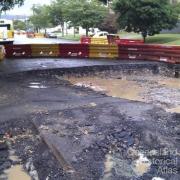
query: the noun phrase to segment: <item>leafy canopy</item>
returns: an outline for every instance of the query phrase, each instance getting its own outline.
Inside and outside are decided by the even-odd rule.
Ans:
[[[0,12],[12,9],[15,5],[22,5],[24,1],[25,0],[0,0]]]
[[[100,2],[93,0],[90,1],[86,0],[70,0],[72,1],[67,1],[69,2],[66,9],[66,13],[67,19],[72,25],[76,27],[79,26],[84,27],[82,28],[86,29],[86,35],[88,35],[88,32],[89,28],[97,27],[99,23],[101,23],[106,15],[107,13],[107,8],[103,6]]]
[[[126,30],[128,32],[132,32],[141,33],[144,38],[145,39],[147,35],[153,36],[151,35],[158,34],[163,29],[171,29],[175,27],[178,21],[179,14],[179,10],[169,3],[169,0],[115,0],[113,4],[113,9],[114,7],[115,12],[119,14],[118,21],[118,23],[120,27],[120,29]]]
[[[34,25],[35,29],[37,29],[37,30],[42,28],[46,28],[51,26],[50,22],[49,13],[49,6],[43,5],[44,6],[38,5],[33,5],[32,9],[33,13],[33,14],[30,18],[31,23]]]
[[[66,19],[66,8],[67,0],[55,0],[57,1],[53,1],[50,6],[49,9],[49,14],[51,23],[55,26],[59,25],[64,23]]]
[[[14,29],[17,30],[26,30],[26,23],[20,20],[14,20],[13,24],[14,22]]]

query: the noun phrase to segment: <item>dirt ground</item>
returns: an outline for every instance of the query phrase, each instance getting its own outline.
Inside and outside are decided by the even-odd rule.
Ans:
[[[104,71],[93,75],[81,74],[73,74],[62,76],[58,74],[35,74],[14,76],[12,75],[0,78],[0,154],[0,179],[7,179],[14,180],[20,177],[22,178],[17,180],[35,179],[46,180],[52,179],[67,180],[73,179],[78,180],[82,179],[89,180],[131,180],[180,180],[180,116],[179,112],[180,100],[180,80],[143,71],[139,72],[131,73],[115,71]]]

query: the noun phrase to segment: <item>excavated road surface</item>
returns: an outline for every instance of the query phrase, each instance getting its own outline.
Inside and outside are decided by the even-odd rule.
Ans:
[[[167,70],[166,67],[158,68],[157,64],[145,65],[144,68],[140,62],[140,66],[130,64],[125,66],[123,62],[122,68],[109,65],[109,67],[103,67],[107,70],[104,72],[102,66],[89,67],[82,69],[78,67],[72,70],[66,69],[24,72],[5,75],[9,72],[2,72],[0,79],[0,147],[0,178],[7,179],[10,174],[6,171],[14,166],[20,166],[26,171],[26,175],[35,179],[53,179],[78,180],[83,179],[88,180],[92,179],[113,180],[128,180],[132,179],[141,180],[157,179],[176,180],[180,180],[180,159],[179,155],[180,151],[180,114],[176,113],[168,113],[162,108],[152,103],[148,103],[107,96],[104,92],[96,92],[89,88],[75,86],[66,80],[64,80],[63,74],[68,74],[80,76],[88,74],[98,73],[98,69],[104,74],[122,70],[124,74],[134,72],[137,67],[139,67],[137,73],[142,72],[141,76],[145,72],[158,73],[163,69],[162,73],[172,75],[171,71]],[[12,150],[19,159],[12,159]]]

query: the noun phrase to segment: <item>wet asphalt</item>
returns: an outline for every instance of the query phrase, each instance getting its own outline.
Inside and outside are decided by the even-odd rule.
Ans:
[[[68,40],[57,38],[27,38],[26,35],[15,35],[14,44],[51,44],[66,43],[80,43],[77,41]]]

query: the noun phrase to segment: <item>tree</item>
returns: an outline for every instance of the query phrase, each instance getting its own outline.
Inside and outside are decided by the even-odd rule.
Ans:
[[[50,17],[50,21],[52,24],[52,25],[56,26],[61,25],[62,29],[62,36],[64,36],[64,23],[66,20],[66,2],[68,1],[64,0],[57,0],[53,2],[52,3],[50,6],[49,13]]]
[[[107,8],[103,6],[102,5],[102,4],[94,0],[90,1],[86,0],[72,0],[67,4],[66,11],[67,20],[75,27],[80,26],[86,29],[86,36],[88,36],[89,27],[90,28],[94,28],[98,26],[98,24],[102,22],[107,13]]]
[[[30,18],[30,22],[32,23],[34,27],[37,32],[41,29],[45,29],[45,34],[46,32],[46,28],[51,26],[49,16],[49,6],[43,5],[44,6],[38,5],[33,5],[32,9],[33,13],[33,14]]]
[[[179,9],[175,8],[170,4],[169,0],[115,0],[113,6],[115,12],[119,15],[118,20],[117,20],[121,30],[122,29],[123,29],[128,32],[132,32],[141,33],[145,42],[147,35],[152,36],[156,34],[159,34],[162,29],[169,29],[169,30],[175,27],[178,21],[179,13]]]
[[[14,20],[13,25],[14,23],[14,29],[17,30],[26,30],[26,23],[22,21],[18,20]]]
[[[103,31],[108,31],[106,32],[111,33],[116,34],[118,30],[117,19],[117,15],[116,15],[113,13],[108,13],[104,20],[103,21],[103,22],[98,25],[98,28]]]
[[[24,1],[25,0],[1,0],[0,3],[0,15],[1,13],[1,12],[6,11],[11,9],[16,5],[22,5]]]

